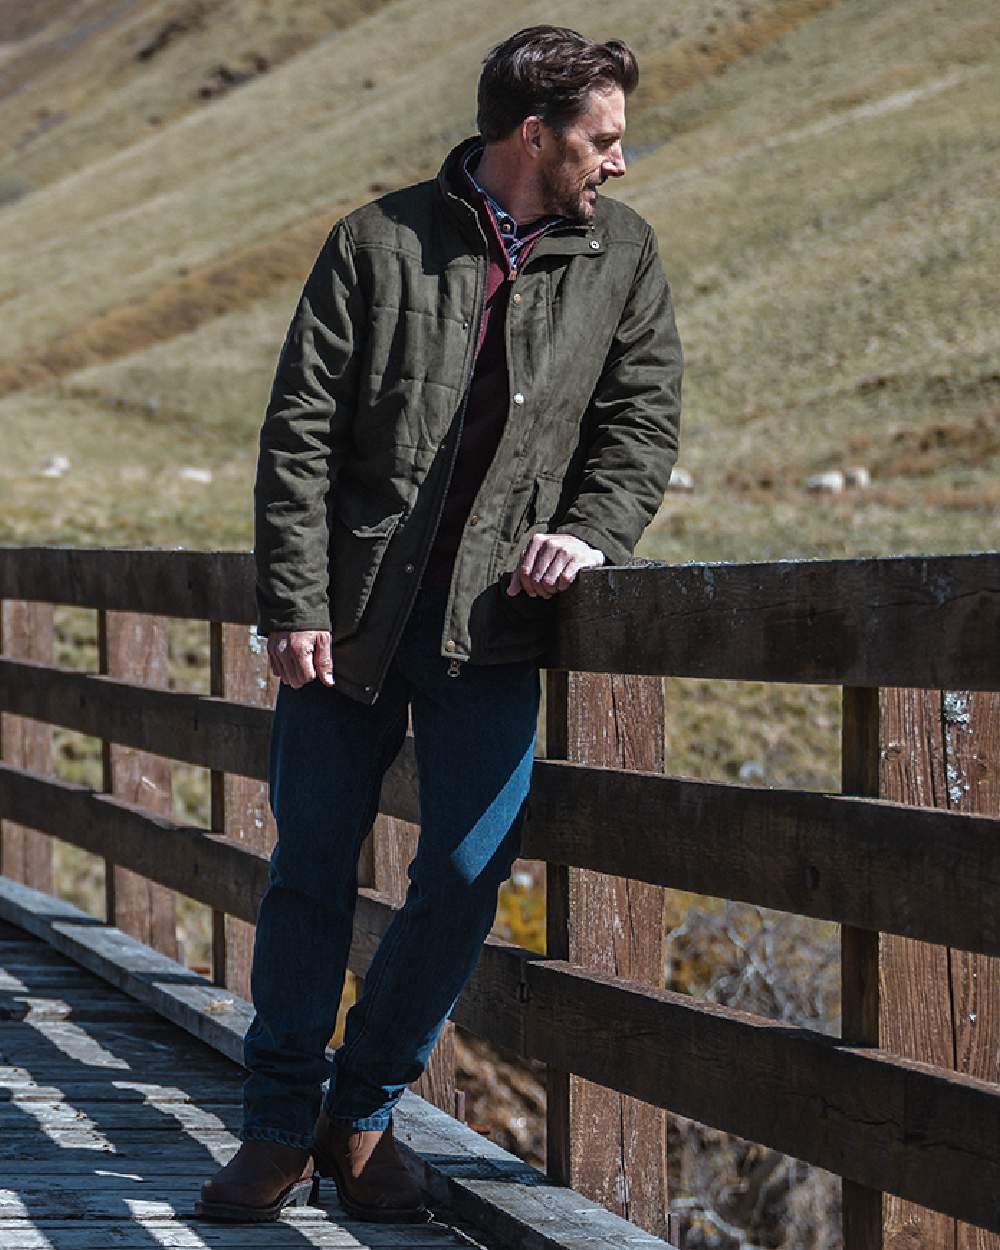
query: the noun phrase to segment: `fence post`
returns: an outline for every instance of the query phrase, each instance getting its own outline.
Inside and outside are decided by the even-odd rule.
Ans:
[[[881,985],[880,1044],[887,1050],[996,1083],[1000,1081],[1000,959],[889,935],[882,935],[879,972]],[[881,691],[880,798],[987,815],[1000,815],[1000,693],[890,688]],[[885,1216],[885,1250],[1000,1250],[1000,1237],[888,1195]]]
[[[265,640],[245,625],[210,622],[210,689],[212,696],[234,702],[273,708],[279,683],[270,669]],[[267,782],[213,770],[211,774],[211,830],[238,840],[244,849],[269,857],[277,836],[268,798]],[[249,1000],[254,926],[237,918],[213,910],[212,974],[214,982]]]
[[[165,619],[144,614],[98,610],[99,669],[103,674],[155,688],[169,687],[168,627]],[[175,903],[173,892],[105,859],[106,921],[174,959],[177,954]],[[166,758],[102,740],[103,790],[163,816],[171,814],[171,765]]]
[[[0,652],[8,657],[50,664],[53,658],[53,605],[8,599],[0,602]],[[53,878],[52,839],[47,835],[4,820],[0,824],[0,871],[7,877],[48,893],[54,893]],[[0,717],[0,757],[8,764],[44,773],[53,772],[52,727],[32,720],[3,713]]]
[[[859,1045],[877,1047],[879,1043],[879,933],[845,925],[841,929],[841,1031],[843,1039]],[[842,721],[841,788],[843,793],[860,797],[878,797],[880,781],[880,732],[879,691],[877,687],[844,687],[842,691]],[[881,1192],[844,1178],[842,1182],[843,1232],[844,1250],[882,1250],[883,1196]]]
[[[659,1236],[667,1235],[666,1112],[551,1067],[547,1074],[547,1170],[550,1176]],[[649,984],[664,984],[664,890],[659,887],[563,865],[546,866],[547,956]],[[662,772],[664,765],[664,698],[662,678],[549,670],[546,674],[546,758]],[[628,836],[625,828],[609,832],[609,836]]]

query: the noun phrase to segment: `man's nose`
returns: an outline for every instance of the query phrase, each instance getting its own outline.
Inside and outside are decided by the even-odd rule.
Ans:
[[[626,163],[620,142],[615,144],[606,157],[603,167],[606,176],[615,177],[623,176],[626,172]]]

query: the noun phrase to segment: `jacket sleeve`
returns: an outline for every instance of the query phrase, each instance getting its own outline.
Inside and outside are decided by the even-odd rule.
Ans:
[[[627,563],[644,530],[659,509],[678,451],[683,353],[676,327],[669,285],[662,267],[655,232],[649,227],[639,258],[629,295],[583,422],[589,439],[578,492],[555,532],[571,533],[603,552],[609,564]]]
[[[306,281],[281,349],[260,435],[254,495],[254,543],[258,632],[264,634],[277,630],[330,629],[329,580],[330,505],[334,480],[349,443],[357,393],[359,356],[364,332],[365,302],[356,272],[354,243],[348,223],[342,219],[331,231]]]

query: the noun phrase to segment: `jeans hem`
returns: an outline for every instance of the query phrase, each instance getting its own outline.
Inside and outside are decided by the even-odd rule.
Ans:
[[[382,1130],[387,1128],[391,1119],[391,1112],[368,1115],[363,1117],[335,1115],[328,1112],[328,1117],[333,1123],[343,1126],[348,1125],[357,1131]]]
[[[304,1135],[265,1126],[244,1126],[240,1135],[242,1142],[251,1140],[272,1142],[290,1147],[311,1150],[314,1142],[313,1134]]]

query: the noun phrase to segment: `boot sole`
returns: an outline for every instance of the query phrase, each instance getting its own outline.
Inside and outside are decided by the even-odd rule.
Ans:
[[[280,1194],[275,1203],[265,1207],[196,1200],[194,1216],[205,1219],[238,1223],[260,1223],[276,1221],[284,1208],[291,1206],[318,1206],[319,1186],[319,1173],[309,1178],[295,1182]]]
[[[325,1176],[332,1180],[336,1188],[340,1204],[349,1215],[363,1221],[383,1223],[404,1223],[427,1222],[432,1218],[432,1214],[426,1206],[399,1208],[376,1207],[357,1202],[349,1196],[334,1159],[314,1152],[314,1164],[317,1177]]]

